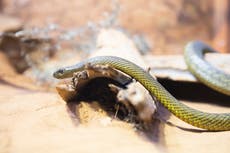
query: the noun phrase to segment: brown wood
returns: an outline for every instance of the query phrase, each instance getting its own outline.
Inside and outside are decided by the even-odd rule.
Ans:
[[[213,29],[214,35],[213,44],[215,48],[221,52],[230,52],[230,0],[214,0],[213,4],[214,12],[214,18]]]

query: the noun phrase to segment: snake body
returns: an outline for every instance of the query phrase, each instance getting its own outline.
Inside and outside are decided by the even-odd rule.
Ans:
[[[65,78],[72,77],[74,72],[80,71],[84,69],[85,65],[89,63],[93,65],[95,64],[102,65],[108,65],[125,73],[132,77],[141,83],[151,94],[155,96],[158,101],[173,114],[183,121],[188,123],[196,127],[213,131],[219,131],[230,130],[230,113],[220,113],[222,114],[204,112],[191,108],[184,104],[179,101],[175,98],[156,80],[147,72],[137,65],[127,60],[118,57],[108,56],[99,56],[94,58],[88,59],[77,64],[72,66],[62,68],[53,73],[54,77],[60,79]],[[202,58],[204,50],[209,50],[206,45],[196,42],[192,42],[193,44],[188,45],[187,49],[185,54],[187,62],[191,62],[193,59],[197,59]],[[205,63],[200,62],[204,65],[201,66],[205,66],[198,74],[205,75],[212,75],[206,78],[206,80],[211,79],[214,84],[218,80],[225,79],[225,75],[220,75],[212,74],[217,72],[217,70],[213,69],[210,65],[206,66],[207,62]],[[190,65],[191,69],[201,67],[199,62],[198,65]],[[211,72],[203,72],[207,68],[211,68]],[[186,55],[193,55],[192,52],[196,54],[191,58]],[[228,77],[224,83],[229,83],[229,75]],[[224,91],[224,93],[229,92],[221,89],[218,91]],[[215,86],[209,85],[214,88],[220,88]],[[213,80],[212,76],[214,75],[215,77]],[[216,81],[215,78],[218,78]]]
[[[185,50],[184,57],[187,64],[188,68],[196,78],[202,82],[206,85],[213,89],[222,93],[230,96],[230,75],[227,74],[211,65],[211,64],[204,60],[203,59],[204,54],[208,52],[216,52],[216,51],[207,45],[202,42],[198,41],[189,42],[187,46],[186,44]]]

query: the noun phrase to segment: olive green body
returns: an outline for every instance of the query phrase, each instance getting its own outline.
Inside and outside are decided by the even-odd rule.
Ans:
[[[184,121],[194,126],[205,129],[209,130],[216,131],[230,130],[230,114],[226,113],[219,114],[213,113],[208,113],[204,112],[191,108],[180,102],[176,99],[159,83],[148,73],[140,67],[133,63],[124,59],[118,57],[108,56],[100,56],[98,57],[92,58],[84,61],[72,66],[59,69],[54,73],[54,77],[59,79],[63,78],[72,77],[73,73],[84,69],[85,65],[89,63],[95,65],[93,64],[105,65],[109,65],[127,74],[138,81],[155,97],[156,97],[159,102],[172,113],[179,118]]]

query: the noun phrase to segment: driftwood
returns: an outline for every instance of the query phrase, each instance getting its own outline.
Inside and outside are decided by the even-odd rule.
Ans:
[[[61,83],[57,86],[57,91],[66,102],[70,101],[77,97],[82,88],[83,88],[92,80],[96,78],[102,78],[100,77],[108,78],[112,79],[116,81],[122,86],[127,88],[121,88],[116,86],[112,84],[108,84],[113,92],[117,95],[117,100],[125,106],[128,112],[132,112],[133,109],[137,114],[138,118],[141,122],[148,123],[152,122],[152,121],[156,108],[152,98],[149,94],[144,87],[137,82],[133,80],[125,74],[110,67],[106,65],[91,65],[89,63],[85,66],[85,70],[74,74],[73,78],[67,82]],[[142,67],[146,67],[140,55],[136,49],[133,43],[128,39],[121,33],[117,31],[111,29],[107,30],[103,29],[98,37],[97,45],[98,49],[94,53],[92,56],[100,56],[105,55],[116,56],[123,55],[120,57],[128,59],[142,66]],[[113,42],[109,37],[113,36]]]

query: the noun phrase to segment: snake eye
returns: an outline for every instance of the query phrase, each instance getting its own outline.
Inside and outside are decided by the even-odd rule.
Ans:
[[[64,70],[63,69],[59,69],[56,73],[63,74],[64,72]]]

